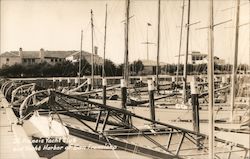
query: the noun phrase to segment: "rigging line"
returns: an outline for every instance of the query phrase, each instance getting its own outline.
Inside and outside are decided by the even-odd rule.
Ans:
[[[134,148],[133,153],[136,158],[136,153],[135,153],[137,149],[137,145],[135,145]],[[137,135],[137,138],[139,138],[139,132]],[[128,135],[127,136],[128,138]]]
[[[96,133],[99,133],[95,130],[90,126],[83,121],[77,117],[73,117],[76,119],[81,123],[87,127],[91,130]],[[71,112],[67,109],[62,106],[57,102],[54,102],[54,103],[63,109],[67,111],[71,114],[74,114],[75,116],[75,114]]]
[[[162,20],[163,22],[163,26],[164,28],[162,29],[167,31],[164,31],[165,37],[163,38],[162,36],[162,39],[165,39],[166,43],[165,41],[165,45],[162,46],[166,46],[164,47],[166,48],[161,50],[168,50],[169,46],[169,43],[168,43],[170,40],[166,38],[171,37],[169,35],[168,24],[167,26],[168,21],[167,20],[167,16],[164,20],[164,15]],[[162,14],[165,15],[165,13],[167,13],[164,9]],[[168,53],[168,51],[165,52]],[[167,5],[166,3],[165,5]],[[164,5],[163,6],[164,8]]]
[[[182,6],[182,10],[181,25],[180,38],[179,47],[179,51],[178,49],[179,53],[177,67],[176,82],[177,86],[178,85],[179,71],[180,61],[180,57],[182,45],[182,38],[183,40],[182,36],[183,38],[182,32],[183,34],[183,29],[184,15],[185,4],[185,0],[183,0]],[[176,95],[177,103],[178,101],[177,97]]]
[[[140,12],[138,11],[137,15],[138,15],[138,17],[137,16],[135,16],[135,26],[136,26],[136,32],[139,32],[140,33],[140,36],[139,37],[142,37],[143,39],[146,39],[146,37],[144,37],[143,29],[142,30],[140,26],[142,26],[140,20],[138,20],[138,17],[141,17]],[[139,28],[139,29],[138,28]],[[139,31],[138,30],[139,30]],[[139,41],[139,40],[138,40]]]
[[[129,125],[125,123],[123,123],[129,126],[133,126],[131,127],[133,128],[138,132],[142,134],[142,136],[152,143],[154,144],[163,150],[171,154],[174,154],[172,152],[167,149],[158,142],[153,139],[149,136],[143,133],[145,132],[141,131],[140,132],[140,128],[139,130],[136,126],[132,125]],[[122,121],[124,120],[120,117],[116,116],[119,118],[120,118],[121,122]]]
[[[144,42],[144,39],[146,39],[146,34],[144,33],[144,29],[141,29],[143,25],[144,28],[145,24],[145,21],[140,20],[140,18],[138,20],[138,17],[144,17],[143,16],[144,14],[138,9],[136,12],[138,16],[135,17],[136,19],[135,18],[136,31],[140,33],[140,36],[137,37],[138,38],[140,37],[140,42],[142,38]],[[139,58],[140,57],[142,57],[142,60],[145,56],[144,53],[146,52],[145,49],[146,47],[141,46],[140,50],[139,48],[140,54]],[[148,17],[147,19],[149,19]],[[138,30],[139,28],[139,32]]]
[[[52,105],[52,111],[54,111],[59,119],[60,122],[62,127],[61,127],[64,130],[65,134],[67,134],[66,129],[65,130],[63,125],[64,125],[62,118],[59,116],[59,113],[57,111],[54,105]],[[53,120],[53,117],[52,120]],[[67,136],[67,137],[69,137]],[[54,110],[53,109],[54,109]],[[52,115],[53,115],[53,114]]]
[[[87,32],[88,31],[90,27],[89,27],[91,23],[89,20],[89,23],[84,27],[86,28],[82,29],[84,35],[85,32],[86,34]]]
[[[112,150],[114,154],[117,159],[121,159],[120,158],[116,152],[113,146],[106,135],[102,135],[104,136],[106,140],[112,148]]]
[[[228,35],[227,33],[229,40],[229,45],[228,43],[229,47],[228,45],[229,49],[229,50],[233,50],[232,46],[233,48],[233,41],[234,37],[233,39],[233,34],[231,34],[231,30],[229,29],[228,29]],[[230,16],[230,18],[234,21],[235,16],[233,16],[237,13],[236,12],[235,10],[231,10],[230,13],[231,18]],[[231,4],[232,8],[235,4],[234,1],[232,1]],[[230,64],[231,58],[230,60],[231,55],[229,58],[228,64],[229,62]]]
[[[66,101],[66,100],[61,97],[57,97],[60,99],[65,103],[69,105],[71,108],[71,109],[75,109],[79,111],[82,115],[86,115],[84,114],[82,113],[84,112],[80,111],[81,110],[75,107],[70,103]],[[83,102],[78,102],[81,104]],[[58,104],[59,104],[59,103],[58,102]],[[68,110],[67,109],[67,111],[68,111]],[[71,113],[72,113],[72,112],[71,111]]]
[[[178,26],[176,25],[180,23],[176,21],[178,20],[176,19],[180,20],[176,17],[172,19],[174,19],[174,23],[169,21],[168,22],[169,17],[165,17],[167,18],[163,19],[164,21],[164,29],[166,30],[165,35],[165,37],[166,47],[165,47],[167,51],[165,55],[166,55],[166,58],[172,58],[170,52],[176,52],[176,48],[178,50],[177,48],[178,44],[179,41],[176,39],[179,39],[174,37],[178,37],[172,32],[174,31],[171,31],[171,28],[173,28],[175,32],[177,32],[180,30],[176,31],[178,30],[173,26]],[[166,9],[165,13],[168,15],[169,15],[168,9],[169,10],[172,12],[170,13],[175,12],[174,8],[170,7],[172,8]],[[171,6],[166,3],[165,8],[167,8]],[[185,9],[183,13],[184,15],[185,13]],[[175,59],[175,61],[177,60],[179,59]],[[180,9],[179,6],[178,9]],[[163,10],[164,12],[164,9]]]
[[[97,47],[99,45],[99,41],[97,40],[100,40],[96,37],[98,37],[96,33],[96,26],[93,32],[94,32],[94,40]]]
[[[113,16],[117,14],[115,14],[116,13],[118,12],[115,12],[114,11],[116,8],[120,8],[118,6],[119,3],[120,5],[120,1],[115,1],[116,3],[112,5],[111,4],[111,8],[112,9],[108,10],[108,15],[111,15],[109,16],[111,20],[112,18],[113,20]],[[109,5],[108,2],[107,4]],[[114,12],[114,13],[113,15],[113,11]]]
[[[223,12],[229,10],[234,10],[232,9],[236,7],[233,6],[231,7],[220,10]],[[248,2],[240,4],[240,6],[242,6],[248,4]]]
[[[135,16],[134,25],[135,25],[134,30],[135,33],[137,33],[137,36],[133,35],[136,37],[134,37],[135,41],[135,45],[137,45],[138,42],[141,41],[142,37],[144,40],[143,36],[144,36],[142,32],[144,30],[142,29],[141,28],[140,21],[139,21],[137,16]],[[136,51],[138,54],[136,55],[140,57],[136,57],[140,59],[142,57],[141,55],[144,51],[141,50],[142,47],[140,46],[141,47],[136,47]],[[140,18],[140,15],[139,16]]]
[[[136,24],[136,26],[138,22],[138,25],[139,31],[140,33],[142,38],[145,39],[146,39],[146,35],[145,33],[144,35],[144,30],[140,28],[142,28],[143,25],[144,27],[145,21],[142,22],[142,20],[140,20],[140,17],[144,17],[144,15],[139,9],[137,10],[136,11],[136,12],[138,16],[135,16],[135,20],[136,18],[135,22],[137,22]],[[143,36],[145,35],[145,37]]]
[[[97,25],[95,25],[95,30],[102,35],[99,35],[103,37],[104,36],[104,32],[101,31]]]

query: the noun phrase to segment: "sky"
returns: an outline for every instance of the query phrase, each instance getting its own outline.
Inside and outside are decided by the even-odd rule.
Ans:
[[[117,63],[122,63],[124,58],[124,23],[122,22],[125,18],[125,0],[1,0],[1,52],[18,50],[21,46],[25,50],[38,50],[43,47],[46,50],[80,50],[80,34],[83,29],[83,50],[91,52],[91,37],[90,10],[93,9],[94,21],[94,45],[98,47],[98,55],[103,56],[105,5],[106,3],[108,6],[107,43],[106,52],[106,57]],[[146,45],[141,43],[146,41],[147,28],[148,32],[149,42],[157,43],[157,12],[158,4],[157,0],[131,0],[130,11],[130,15],[133,16],[130,20],[129,41],[129,61],[141,59],[146,59]],[[177,63],[177,57],[179,48],[180,36],[181,10],[182,0],[161,0],[160,59],[160,62]],[[231,20],[230,22],[215,27],[214,32],[214,55],[226,60],[226,62],[232,63],[234,51],[235,29],[235,10],[236,0],[214,0],[214,23],[216,24],[224,21]],[[191,0],[191,23],[198,23],[190,27],[189,46],[189,52],[196,51],[207,54],[208,46],[208,29],[197,30],[199,28],[208,26],[209,0]],[[239,36],[239,49],[238,62],[249,64],[250,58],[250,24],[250,2],[247,0],[241,0],[240,13],[240,24],[247,24],[240,27]],[[149,58],[156,61],[157,48],[156,44],[149,45]],[[186,27],[183,27],[182,48],[182,54],[184,54],[186,47]],[[184,16],[184,24],[187,24],[187,0],[186,2]],[[147,26],[148,22],[152,26]]]

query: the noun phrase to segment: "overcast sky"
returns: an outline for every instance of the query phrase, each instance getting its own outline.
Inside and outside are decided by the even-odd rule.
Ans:
[[[81,28],[83,31],[83,50],[91,51],[91,45],[90,10],[93,9],[95,30],[94,31],[94,45],[98,46],[99,55],[103,56],[104,17],[105,13],[105,4],[108,3],[107,57],[117,63],[122,63],[124,55],[124,25],[121,21],[125,19],[125,0],[24,0],[1,0],[1,53],[6,51],[17,50],[21,47],[25,50],[38,50],[43,47],[46,50],[80,50],[80,36]],[[149,41],[156,43],[157,39],[157,0],[131,0],[131,6],[130,15],[135,15],[130,20],[129,53],[129,60],[146,59],[146,46],[141,43],[146,41],[147,21],[153,25],[149,27]],[[176,63],[180,38],[181,8],[182,0],[162,0],[161,11],[161,33],[160,62]],[[232,21],[216,27],[215,30],[215,55],[226,60],[231,62],[233,58],[235,33],[234,29],[235,17],[235,0],[215,0],[215,23],[217,23],[232,19]],[[190,47],[189,51],[198,51],[207,54],[207,29],[197,30],[197,28],[208,26],[208,12],[209,0],[191,0],[191,23],[200,21],[200,23],[191,26],[190,31]],[[249,63],[250,25],[248,24],[240,27],[239,42],[239,63]],[[250,23],[250,5],[248,0],[241,0],[240,24]],[[150,59],[156,60],[156,45],[150,45]],[[184,28],[182,53],[185,53],[186,33],[186,28]],[[185,24],[187,17],[187,5],[185,8]]]

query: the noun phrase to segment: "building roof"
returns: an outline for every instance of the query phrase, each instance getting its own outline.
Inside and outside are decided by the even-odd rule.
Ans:
[[[141,60],[144,66],[157,66],[157,62],[152,60]],[[161,66],[167,65],[167,63],[161,62],[158,64]]]
[[[45,52],[45,57],[56,57],[65,58],[69,56],[70,55],[74,54],[76,51],[45,51],[44,54]]]
[[[44,57],[47,58],[65,58],[70,55],[76,52],[77,51],[51,51],[45,50],[44,53]],[[40,51],[22,51],[22,57],[25,58],[35,58],[39,59],[40,57]],[[0,57],[19,57],[20,55],[19,56],[19,51],[11,51],[9,52],[5,52],[1,54],[0,53]]]
[[[65,57],[65,58],[71,56],[75,56],[73,57],[78,59],[80,55],[80,51],[75,51],[73,52]],[[91,53],[84,51],[82,51],[82,55],[84,56],[85,55],[91,55]],[[97,56],[98,56],[98,55],[97,54]]]
[[[103,64],[103,58],[96,54],[94,54],[94,63],[99,65]],[[71,54],[68,56],[66,57],[68,57],[72,56],[73,58],[73,60],[78,60],[80,55],[80,51],[76,51],[78,52],[75,52]],[[82,51],[82,56],[85,57],[93,55],[91,54],[93,53],[85,52],[87,51]],[[91,59],[89,58],[84,58],[90,63],[91,63]]]
[[[35,58],[39,59],[40,57],[40,51],[22,51],[22,58]]]
[[[198,51],[191,51],[193,52],[189,52],[188,55],[189,56],[205,56],[205,57],[209,55],[205,54],[203,54]],[[181,55],[177,55],[174,57],[185,56],[185,54],[184,54],[179,54]]]
[[[19,55],[20,54],[16,51],[11,51],[9,52],[5,52],[1,54],[0,53],[0,57],[18,57]]]

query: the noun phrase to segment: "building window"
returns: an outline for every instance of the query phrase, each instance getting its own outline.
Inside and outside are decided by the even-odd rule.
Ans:
[[[53,62],[53,59],[51,59],[51,62]]]
[[[9,58],[8,59],[7,57],[6,62],[9,62]]]
[[[58,59],[55,59],[55,61],[56,63]]]
[[[32,63],[35,63],[35,59],[32,59]]]
[[[27,61],[27,59],[23,59],[23,62],[26,63]]]

